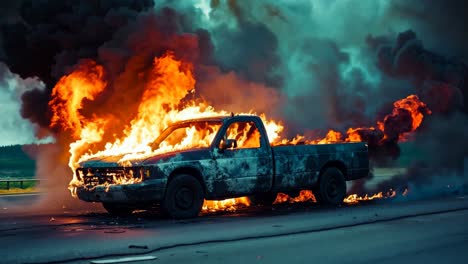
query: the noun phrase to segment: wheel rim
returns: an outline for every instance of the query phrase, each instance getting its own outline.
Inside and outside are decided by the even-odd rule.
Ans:
[[[191,208],[194,202],[194,192],[190,189],[186,187],[182,187],[176,192],[175,199],[176,204],[179,208],[186,209]]]
[[[339,189],[338,191],[339,185],[335,178],[331,178],[328,182],[326,190],[327,190],[327,196],[331,198],[336,198],[339,194]]]

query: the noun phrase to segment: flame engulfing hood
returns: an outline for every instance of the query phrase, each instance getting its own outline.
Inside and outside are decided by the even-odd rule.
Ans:
[[[122,166],[118,163],[122,158],[125,155],[120,155],[118,156],[104,156],[91,158],[79,163],[79,166],[83,168],[88,168],[97,167],[95,168],[104,167],[120,167]],[[134,166],[137,164],[133,163],[132,163],[128,165],[130,165]]]
[[[208,149],[189,149],[173,152],[168,152],[150,156],[150,157],[131,159],[133,160],[127,160],[124,164],[121,162],[125,155],[109,156],[103,156],[91,158],[86,160],[79,163],[79,166],[84,168],[95,167],[113,167],[132,166],[156,165],[162,162],[172,162],[176,160],[190,161],[193,160],[207,159],[211,157]]]

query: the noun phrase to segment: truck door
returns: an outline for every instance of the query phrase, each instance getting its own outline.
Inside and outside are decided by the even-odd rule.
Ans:
[[[263,136],[256,121],[248,120],[232,120],[224,126],[225,129],[221,131],[222,135],[215,144],[214,157],[216,161],[217,171],[217,176],[214,182],[214,191],[218,196],[231,195],[240,195],[249,194],[257,192],[265,192],[270,190],[272,186],[273,174],[273,166],[269,143],[265,136]]]

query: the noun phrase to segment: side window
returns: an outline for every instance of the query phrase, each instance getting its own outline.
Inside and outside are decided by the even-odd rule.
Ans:
[[[235,122],[230,125],[227,129],[224,139],[229,140],[235,140],[238,149],[249,148],[260,148],[261,144],[261,135],[259,131],[254,122],[250,121],[251,122]]]

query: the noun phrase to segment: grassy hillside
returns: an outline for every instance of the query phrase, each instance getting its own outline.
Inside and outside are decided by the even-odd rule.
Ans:
[[[19,145],[14,145],[10,146],[4,146],[0,147],[0,178],[8,178],[6,177],[15,178],[29,178],[34,177],[35,169],[36,165],[34,160],[29,157],[23,150],[23,146]]]

